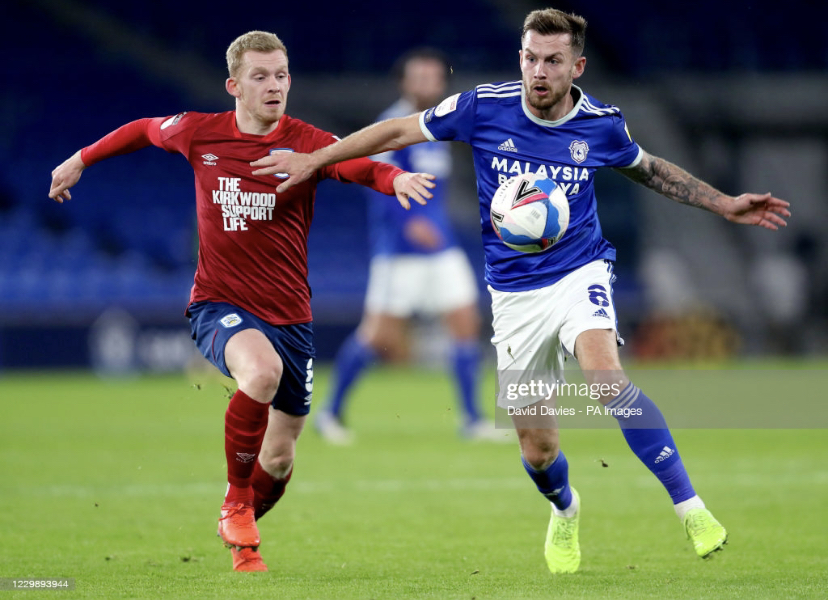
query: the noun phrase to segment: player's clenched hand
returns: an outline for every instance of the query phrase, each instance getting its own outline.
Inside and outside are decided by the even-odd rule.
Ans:
[[[287,174],[288,178],[277,186],[276,191],[282,193],[291,187],[308,179],[318,168],[313,158],[308,154],[285,151],[276,151],[269,155],[250,163],[252,167],[258,167],[253,172],[254,176],[281,174]]]
[[[65,200],[71,200],[71,195],[69,188],[75,185],[79,180],[83,171],[86,167],[81,159],[81,152],[78,151],[52,171],[52,178],[51,187],[48,196],[61,204]]]
[[[729,221],[742,224],[755,225],[776,231],[780,226],[784,227],[788,224],[783,217],[790,217],[791,213],[788,209],[791,203],[774,197],[770,193],[758,194],[745,193],[735,198],[734,201],[725,206],[723,216]]]
[[[436,187],[433,181],[436,176],[426,173],[415,173],[405,172],[395,177],[393,183],[394,191],[399,202],[406,210],[410,209],[410,204],[409,199],[412,199],[419,204],[426,205],[426,200],[434,197],[427,189]]]

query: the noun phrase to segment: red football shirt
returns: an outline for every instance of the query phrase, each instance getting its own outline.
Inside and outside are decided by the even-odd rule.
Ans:
[[[334,136],[287,115],[283,116],[276,130],[265,136],[242,133],[237,129],[234,112],[209,114],[188,112],[165,119],[144,119],[128,124],[86,149],[82,156],[92,162],[148,145],[148,141],[171,152],[178,152],[186,157],[195,173],[199,250],[198,262],[190,302],[207,301],[227,302],[244,309],[275,325],[310,322],[311,316],[307,261],[307,239],[313,214],[316,185],[324,178],[361,183],[386,194],[393,194],[393,178],[402,171],[395,167],[366,159],[348,161],[320,169],[313,177],[278,195],[275,188],[283,179],[276,176],[253,176],[251,162],[277,149],[308,153],[336,142]]]

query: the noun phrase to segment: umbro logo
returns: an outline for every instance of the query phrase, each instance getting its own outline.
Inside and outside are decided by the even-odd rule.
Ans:
[[[599,317],[610,318],[607,312],[602,308],[593,313],[592,316],[595,317]]]
[[[256,453],[249,453],[237,452],[236,455],[238,461],[244,463],[248,463],[252,461],[256,458]]]
[[[203,163],[203,164],[211,166],[216,166],[216,161],[220,158],[212,153],[202,154],[202,158],[205,159]]]
[[[513,140],[510,138],[498,146],[498,150],[509,152],[518,152],[518,150],[514,144]]]
[[[667,459],[673,455],[675,451],[671,448],[667,446],[664,446],[658,457],[654,460],[655,464],[657,464]]]

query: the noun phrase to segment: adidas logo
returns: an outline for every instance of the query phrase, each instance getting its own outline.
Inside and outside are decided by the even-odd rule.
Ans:
[[[610,318],[607,312],[602,308],[591,315],[594,317],[599,317]]]
[[[667,459],[674,454],[674,450],[667,446],[664,446],[658,457],[655,460],[655,465]]]
[[[513,152],[518,152],[518,151],[512,139],[510,138],[498,146],[498,149],[502,151]]]
[[[252,453],[247,453],[237,452],[237,461],[244,463],[248,463],[252,461],[256,458],[256,454]]]

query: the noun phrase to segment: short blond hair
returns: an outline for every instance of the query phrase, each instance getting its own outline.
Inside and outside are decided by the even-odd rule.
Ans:
[[[284,52],[287,58],[287,48],[277,35],[269,32],[259,31],[250,31],[236,38],[230,45],[227,50],[226,55],[228,70],[230,77],[235,77],[238,73],[242,64],[244,53],[248,51],[253,51],[266,53],[280,50]]]

